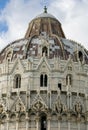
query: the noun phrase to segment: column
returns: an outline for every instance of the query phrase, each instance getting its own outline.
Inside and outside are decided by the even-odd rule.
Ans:
[[[50,109],[51,107],[51,90],[50,92]]]
[[[60,130],[60,121],[58,119],[58,130]]]
[[[2,125],[4,124],[0,123],[0,130],[3,130],[3,126]]]
[[[16,130],[18,130],[18,121],[16,119]]]
[[[70,128],[70,122],[68,122],[68,130],[72,130]]]
[[[88,111],[88,95],[86,93],[85,95],[85,99],[86,107],[86,111]]]
[[[88,121],[86,121],[87,129],[88,130]]]
[[[39,130],[39,124],[40,118],[38,112],[37,115],[35,119],[36,121],[36,130]]]
[[[47,130],[50,130],[50,122],[51,118],[50,114],[47,118]]]
[[[7,120],[7,130],[9,130],[9,120]]]
[[[7,130],[9,130],[9,114],[7,114]]]
[[[88,130],[88,112],[86,112],[86,122],[87,130]]]
[[[80,122],[78,122],[78,130],[80,130]]]
[[[18,114],[17,112],[16,117],[16,130],[18,130],[19,121]]]
[[[26,130],[28,130],[29,126],[29,121],[28,112],[26,112]]]

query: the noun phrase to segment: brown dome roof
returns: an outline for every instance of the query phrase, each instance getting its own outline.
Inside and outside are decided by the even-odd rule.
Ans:
[[[65,38],[65,36],[61,26],[61,23],[52,15],[46,12],[43,13],[34,18],[29,24],[29,26],[26,33],[25,38],[27,38],[31,36],[38,35],[42,34],[42,33],[46,32],[47,35],[51,36],[53,34],[57,35],[57,36]]]
[[[48,53],[48,58],[52,59],[54,56],[59,57],[64,60],[67,60],[69,57],[70,54],[74,61],[78,61],[78,56],[81,62],[84,57],[85,64],[86,62],[88,65],[88,52],[84,47],[77,43],[73,41],[66,39],[63,31],[61,27],[61,23],[52,15],[46,12],[45,12],[39,15],[30,22],[24,39],[21,39],[14,42],[5,47],[1,52],[0,57],[0,62],[2,62],[10,57],[11,62],[12,61],[19,57],[21,59],[26,59],[31,57],[35,57],[40,58],[42,57],[42,49],[43,47],[47,47]]]

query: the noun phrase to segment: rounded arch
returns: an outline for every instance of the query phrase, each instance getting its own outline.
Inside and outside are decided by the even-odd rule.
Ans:
[[[22,114],[21,112],[19,116],[21,120],[24,120],[26,117],[26,115],[23,111]]]
[[[15,120],[16,118],[16,113],[11,113],[10,116],[11,120]]]
[[[21,86],[21,75],[20,74],[16,74],[14,77],[14,88],[20,88]]]
[[[83,55],[82,51],[78,51],[78,57],[81,63],[83,60]]]
[[[47,87],[48,83],[48,75],[46,73],[42,73],[40,76],[40,87]]]
[[[67,74],[66,77],[66,85],[72,85],[72,74]]]
[[[12,48],[8,48],[7,52],[6,53],[5,59],[8,61],[11,61],[13,53],[13,52]]]

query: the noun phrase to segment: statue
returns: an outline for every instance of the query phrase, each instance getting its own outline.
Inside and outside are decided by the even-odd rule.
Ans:
[[[75,110],[77,113],[81,113],[82,111],[82,106],[80,102],[77,102],[75,106]]]
[[[58,100],[55,104],[54,109],[57,113],[61,113],[62,111],[62,105],[60,100]]]

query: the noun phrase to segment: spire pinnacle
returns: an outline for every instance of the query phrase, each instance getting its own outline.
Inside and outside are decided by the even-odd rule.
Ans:
[[[48,7],[44,6],[44,13],[47,13],[47,8]]]

